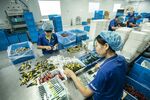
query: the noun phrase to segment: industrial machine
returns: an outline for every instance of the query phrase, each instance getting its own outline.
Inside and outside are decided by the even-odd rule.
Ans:
[[[27,30],[27,28],[24,18],[23,13],[26,11],[28,11],[28,7],[23,1],[19,0],[10,0],[10,2],[5,11],[7,18],[11,27],[10,27],[12,32],[22,32],[23,30],[23,32]]]

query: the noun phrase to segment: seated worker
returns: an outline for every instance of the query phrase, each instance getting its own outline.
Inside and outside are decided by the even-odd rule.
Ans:
[[[105,32],[101,32],[96,38],[96,44],[95,49],[96,47],[96,52],[100,55],[106,58],[106,59],[100,66],[95,77],[94,78],[88,85],[87,87],[83,85],[76,75],[72,70],[66,68],[63,72],[67,75],[66,76],[71,78],[83,96],[87,97],[92,96],[93,99],[96,100],[121,100],[121,99],[123,92],[123,88],[125,83],[126,77],[127,62],[123,56],[117,55],[115,51],[117,51],[121,49],[122,47],[122,42],[121,38],[116,32],[110,31],[103,31]]]
[[[120,16],[119,18],[118,15],[115,19],[111,20],[109,25],[108,28],[109,31],[115,31],[119,26],[120,28],[120,24],[124,22],[123,21],[124,19]]]
[[[132,16],[128,19],[127,23],[127,27],[131,28],[134,27],[138,27],[139,25],[140,24],[135,24],[137,23],[135,22],[141,18],[141,16],[135,16],[137,17]]]
[[[38,41],[37,46],[38,44],[37,48],[40,49],[42,49],[42,53],[45,55],[46,54],[50,54],[54,52],[55,51],[56,51],[58,44],[58,40],[56,34],[53,33],[53,28],[52,24],[48,23],[44,23],[42,26],[42,28],[45,32],[41,34],[40,35],[38,39]]]

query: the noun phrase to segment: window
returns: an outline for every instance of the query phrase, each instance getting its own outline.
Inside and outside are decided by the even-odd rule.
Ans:
[[[97,2],[89,2],[89,12],[95,12],[95,10],[99,10],[99,8],[100,4]]]
[[[113,12],[117,12],[117,10],[121,8],[121,4],[114,4]]]
[[[42,1],[44,0],[40,1],[41,0],[38,1],[39,3],[41,14],[42,16],[46,16],[52,14],[56,14],[61,15],[60,1]]]

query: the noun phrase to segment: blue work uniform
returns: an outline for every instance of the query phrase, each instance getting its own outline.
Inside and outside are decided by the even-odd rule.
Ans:
[[[117,27],[118,25],[115,19],[113,19],[112,21],[111,19],[108,29],[110,31],[116,31],[111,28],[113,27]]]
[[[107,59],[101,66],[96,75],[94,79],[94,80],[90,81],[92,82],[88,84],[89,88],[93,91],[93,99],[96,100],[120,100],[122,96],[123,92],[123,85],[124,87],[126,73],[127,63],[124,57],[117,55],[116,55],[112,57]]]
[[[37,45],[42,46],[51,46],[53,48],[55,44],[58,44],[58,40],[56,34],[52,33],[52,35],[50,41],[46,38],[46,34],[44,33],[39,36]],[[56,50],[50,50],[42,49],[42,53],[45,54],[49,54],[54,52]]]
[[[136,24],[136,20],[135,17],[130,17],[127,22],[127,27],[132,28],[132,26],[128,23]]]

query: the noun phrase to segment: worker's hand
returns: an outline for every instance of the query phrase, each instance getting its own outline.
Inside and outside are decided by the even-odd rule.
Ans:
[[[76,76],[74,72],[71,70],[67,68],[65,68],[64,73],[66,76],[70,78],[71,76],[71,78],[75,76]]]
[[[45,46],[46,51],[47,50],[51,50],[52,49],[51,46]]]
[[[53,48],[53,50],[56,50],[58,46],[56,44]]]
[[[97,71],[99,69],[100,65],[100,63],[97,63],[95,66],[94,70]]]

